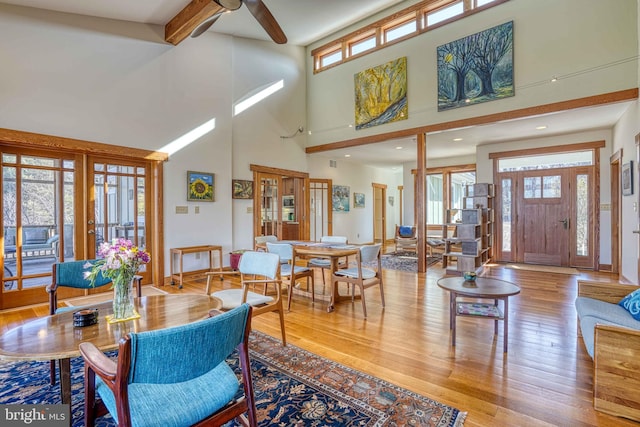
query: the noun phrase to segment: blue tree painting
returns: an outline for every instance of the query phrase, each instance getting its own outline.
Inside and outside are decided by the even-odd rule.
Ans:
[[[437,47],[438,83],[438,111],[446,110],[488,101],[514,96],[513,61],[513,21],[512,21]]]

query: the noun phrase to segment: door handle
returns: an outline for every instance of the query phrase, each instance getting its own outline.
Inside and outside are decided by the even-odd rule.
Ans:
[[[636,234],[640,234],[640,230],[633,230],[632,233]]]
[[[568,217],[563,220],[559,220],[559,222],[563,223],[563,227],[564,229],[568,229],[569,221]]]
[[[88,234],[95,234],[95,230],[88,230]]]

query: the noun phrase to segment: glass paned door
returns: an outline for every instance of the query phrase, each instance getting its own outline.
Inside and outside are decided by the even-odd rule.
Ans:
[[[76,168],[80,160],[73,155],[66,155],[43,153],[35,151],[3,149],[2,156],[2,263],[2,283],[0,309],[47,301],[47,295],[43,288],[51,282],[52,263],[75,259],[74,235],[75,231],[74,221],[76,184]]]
[[[94,184],[89,192],[92,196],[88,206],[87,237],[89,256],[94,258],[100,245],[104,242],[110,242],[118,238],[124,238],[131,241],[140,248],[146,249],[149,244],[148,232],[146,226],[149,222],[147,216],[149,202],[148,197],[148,174],[144,164],[128,163],[104,159],[90,158],[89,165],[92,175],[89,180]],[[139,274],[148,276],[148,263]],[[147,276],[145,282],[151,279]]]
[[[280,177],[274,177],[263,176],[260,180],[260,184],[261,206],[260,205],[261,218],[260,235],[275,235],[280,239],[282,238],[281,219],[281,215],[280,211],[282,203],[279,197],[279,187]]]

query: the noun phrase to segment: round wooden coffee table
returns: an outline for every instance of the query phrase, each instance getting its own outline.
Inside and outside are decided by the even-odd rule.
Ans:
[[[517,285],[500,279],[477,277],[475,281],[467,281],[462,277],[446,277],[438,280],[438,286],[450,292],[450,325],[452,344],[455,347],[456,335],[456,317],[461,316],[476,317],[494,320],[494,333],[498,335],[498,320],[504,320],[504,336],[503,351],[507,353],[508,339],[508,298],[521,292]],[[483,299],[494,299],[493,303],[479,302],[457,301],[459,296]],[[499,306],[498,300],[503,300],[503,307],[502,312]]]

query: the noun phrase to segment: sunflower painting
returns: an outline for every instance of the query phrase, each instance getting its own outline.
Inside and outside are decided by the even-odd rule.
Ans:
[[[214,202],[214,174],[201,172],[187,171],[187,187],[188,201],[201,201]]]

